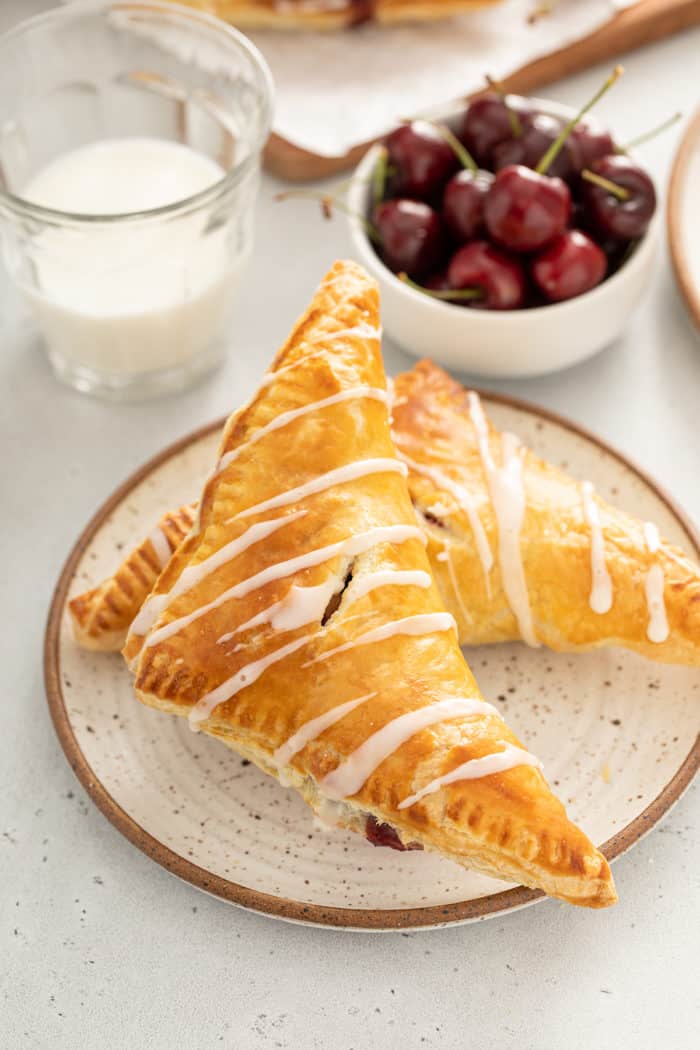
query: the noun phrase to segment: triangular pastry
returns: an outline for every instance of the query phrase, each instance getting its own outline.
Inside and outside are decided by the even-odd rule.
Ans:
[[[237,26],[249,29],[269,28],[284,29],[333,30],[361,24],[373,20],[393,23],[444,19],[494,3],[500,0],[182,0],[189,6],[201,8]]]
[[[519,639],[532,645],[543,644],[555,650],[582,650],[604,645],[622,645],[654,660],[700,666],[700,570],[680,549],[660,540],[656,527],[612,507],[597,495],[589,482],[579,482],[523,447],[513,435],[499,432],[488,420],[481,400],[427,360],[395,379],[393,434],[399,456],[408,466],[411,498],[424,523],[431,564],[447,606],[459,624],[460,642],[472,645]]]
[[[135,621],[125,647],[139,699],[156,708],[188,717],[192,727],[212,734],[293,788],[326,820],[401,844],[430,849],[479,871],[532,886],[573,903],[598,907],[616,900],[609,866],[552,795],[536,759],[524,750],[493,707],[483,700],[458,646],[455,626],[430,576],[423,531],[418,526],[405,479],[406,467],[396,456],[389,429],[387,392],[379,345],[378,295],[374,282],[354,263],[338,263],[329,273],[264,380],[258,395],[226,425],[215,471],[205,485],[197,524],[172,558]]]
[[[577,481],[496,432],[476,394],[467,392],[433,363],[425,361],[395,379],[393,436],[407,469],[410,494],[428,538],[428,555],[445,603],[457,622],[461,644],[484,644],[521,638],[559,650],[581,649],[620,644],[654,660],[700,665],[700,568],[676,547],[658,539],[655,527],[611,507],[594,492],[590,483]],[[111,580],[71,602],[76,638],[90,648],[121,649],[129,626],[161,570],[147,540],[129,556]],[[522,519],[517,534],[498,525],[508,511],[508,499]],[[189,526],[192,508],[184,507],[165,518]],[[508,472],[503,472],[503,450],[512,453]],[[476,423],[487,436],[488,457]]]
[[[68,604],[76,639],[84,648],[105,651],[116,651],[123,647],[128,630],[173,552],[180,544],[191,527],[195,517],[195,508],[189,505],[164,515],[153,530],[124,559],[115,574],[96,587],[73,598]]]

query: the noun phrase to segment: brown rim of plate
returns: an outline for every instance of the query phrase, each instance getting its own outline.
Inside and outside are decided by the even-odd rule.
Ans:
[[[71,550],[56,585],[49,610],[44,643],[44,676],[49,708],[57,735],[74,773],[102,813],[133,844],[167,870],[202,890],[247,909],[282,919],[321,926],[370,930],[420,929],[470,921],[517,909],[544,898],[544,892],[522,886],[469,901],[409,909],[360,909],[327,907],[281,898],[240,885],[212,873],[191,862],[163,844],[132,819],[110,795],[94,773],[80,747],[70,724],[61,686],[59,639],[61,622],[73,573],[84,551],[109,514],[156,468],[189,446],[223,428],[224,418],[199,428],[160,451],[122,483],[93,516]],[[646,809],[599,847],[608,860],[616,859],[652,829],[688,788],[700,766],[700,733],[677,772]],[[700,556],[700,532],[673,500],[644,470],[595,434],[555,413],[514,397],[477,390],[485,400],[509,406],[562,426],[600,447],[639,477],[661,500],[683,526]]]
[[[681,199],[689,161],[694,148],[700,148],[700,109],[698,109],[687,126],[674,159],[669,185],[667,205],[667,233],[672,264],[677,283],[693,321],[700,329],[700,290],[691,279],[690,268],[684,247],[681,228],[682,224]]]

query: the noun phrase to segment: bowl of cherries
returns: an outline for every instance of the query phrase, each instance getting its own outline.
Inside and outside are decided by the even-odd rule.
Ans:
[[[359,257],[381,284],[384,328],[404,349],[417,356],[429,356],[458,370],[489,376],[533,376],[558,370],[590,357],[617,338],[649,281],[659,233],[654,181],[604,127],[584,115],[621,72],[617,69],[579,114],[552,102],[488,91],[468,103],[439,112],[434,119],[404,122],[365,155],[351,181],[347,201],[352,235]]]

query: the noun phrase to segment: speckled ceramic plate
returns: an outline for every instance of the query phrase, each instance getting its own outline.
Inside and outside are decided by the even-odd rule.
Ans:
[[[304,802],[212,739],[190,733],[186,722],[137,704],[121,656],[85,653],[73,643],[65,607],[68,597],[91,586],[114,570],[123,552],[150,529],[164,509],[193,499],[214,458],[220,423],[187,437],[153,459],[114,494],[83,532],[68,560],[57,586],[47,629],[45,659],[48,700],[61,743],[78,777],[102,811],[133,843],[171,871],[200,888],[242,906],[289,920],[351,928],[431,927],[499,915],[543,898],[540,893],[473,874],[429,853],[399,853],[373,847],[356,835],[317,827]],[[568,657],[515,644],[466,652],[485,695],[498,702],[512,727],[543,760],[548,777],[574,817],[611,860],[620,855],[656,823],[687,787],[700,762],[700,673],[656,664],[615,649]],[[590,478],[605,498],[657,523],[663,534],[700,557],[699,535],[660,489],[617,454],[577,428],[531,406],[484,395],[496,425],[515,431],[540,453],[579,476]]]
[[[700,182],[700,110],[699,108],[688,124],[675,158],[669,185],[667,208],[667,225],[670,251],[674,270],[679,287],[687,305],[690,315],[698,328],[700,328],[700,244],[696,233],[700,227],[700,198],[697,193]]]

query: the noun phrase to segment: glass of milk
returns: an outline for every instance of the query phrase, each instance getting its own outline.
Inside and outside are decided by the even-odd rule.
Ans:
[[[81,391],[121,398],[146,397],[181,389],[220,362],[233,338],[231,318],[237,286],[252,248],[254,211],[262,149],[270,130],[272,87],[269,71],[260,54],[241,34],[209,15],[155,0],[90,0],[74,3],[28,21],[0,39],[0,235],[5,266],[30,307],[56,375]]]

